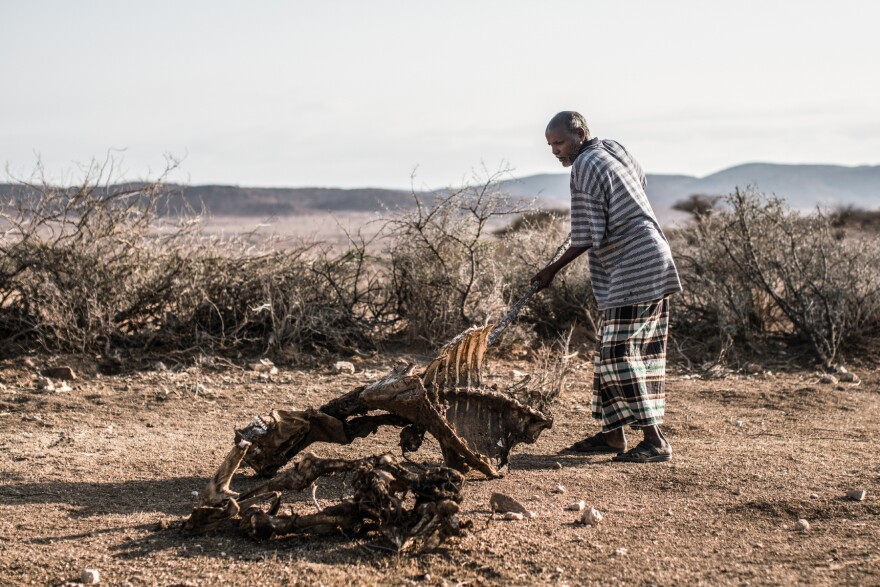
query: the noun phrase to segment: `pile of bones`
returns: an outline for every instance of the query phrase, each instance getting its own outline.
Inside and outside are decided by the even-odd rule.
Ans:
[[[512,448],[519,443],[534,443],[543,430],[552,426],[546,394],[528,389],[528,377],[507,389],[499,390],[483,385],[484,359],[492,325],[470,329],[442,348],[437,357],[420,373],[413,364],[401,364],[378,381],[354,389],[316,409],[301,411],[275,410],[236,432],[234,445],[200,495],[198,504],[183,524],[184,533],[195,534],[230,527],[261,540],[306,534],[372,535],[386,538],[398,551],[421,552],[433,550],[449,538],[460,536],[471,522],[458,519],[465,473],[473,469],[489,478],[502,477]],[[422,466],[387,454],[350,460],[321,458],[303,450],[315,442],[347,444],[373,433],[381,426],[399,426],[402,455],[418,450],[427,432],[439,441],[445,466]],[[354,493],[323,509],[313,497],[318,478],[339,473],[345,475]],[[299,515],[281,507],[285,492],[302,492],[310,488],[317,512]],[[230,491],[230,482],[243,461],[266,480],[243,494]],[[281,469],[298,455],[288,468]]]

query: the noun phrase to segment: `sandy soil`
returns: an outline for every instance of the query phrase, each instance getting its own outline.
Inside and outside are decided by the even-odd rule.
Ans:
[[[556,424],[534,444],[517,447],[508,477],[492,482],[469,476],[462,514],[475,522],[471,534],[433,554],[398,557],[379,542],[338,538],[298,538],[259,543],[231,533],[184,538],[176,525],[192,509],[194,498],[230,446],[232,428],[273,407],[312,406],[385,373],[388,362],[361,363],[355,375],[334,375],[329,368],[307,371],[286,368],[268,380],[236,367],[195,367],[101,377],[90,364],[75,364],[79,375],[69,391],[49,392],[34,390],[35,370],[54,361],[37,359],[34,368],[17,361],[0,368],[0,569],[0,585],[55,585],[77,580],[83,568],[99,569],[104,585],[407,584],[442,585],[528,584],[733,585],[787,584],[850,585],[880,584],[880,460],[877,455],[880,403],[880,370],[866,365],[856,369],[862,384],[821,385],[813,371],[751,376],[732,374],[709,380],[670,375],[666,432],[676,451],[671,463],[645,465],[612,463],[607,457],[587,458],[557,453],[594,427],[588,415],[591,367],[584,361],[555,407]],[[350,457],[396,451],[397,432],[389,430],[346,447],[315,445],[317,454]],[[539,514],[532,520],[506,522],[490,518],[487,499],[494,490],[509,493]],[[582,527],[565,507],[580,498],[601,511],[605,520],[597,527]],[[529,372],[529,363],[493,364],[495,375],[506,378],[513,367]],[[432,463],[439,459],[436,443],[426,443],[416,456]],[[332,500],[341,490],[330,481],[319,488],[319,499]],[[868,491],[865,501],[846,500],[845,491],[858,488]],[[810,521],[809,532],[794,529],[799,517]],[[566,494],[552,493],[558,484],[565,485]]]

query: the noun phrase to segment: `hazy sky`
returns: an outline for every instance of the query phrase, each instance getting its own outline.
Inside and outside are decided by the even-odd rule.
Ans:
[[[0,159],[14,175],[27,175],[39,156],[52,176],[76,175],[77,165],[121,148],[125,177],[134,179],[162,169],[164,153],[185,157],[176,178],[196,184],[221,183],[261,186],[408,186],[414,168],[418,186],[454,185],[482,165],[494,170],[506,161],[517,175],[562,171],[543,140],[544,125],[557,110],[581,110],[596,135],[619,140],[652,172],[704,175],[735,164],[754,161],[858,165],[880,163],[880,2],[865,1],[534,1],[250,1],[81,1],[0,0]]]

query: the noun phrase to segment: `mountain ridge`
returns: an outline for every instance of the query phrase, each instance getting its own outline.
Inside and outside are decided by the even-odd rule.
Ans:
[[[672,209],[675,203],[693,194],[728,194],[738,187],[754,186],[759,191],[785,198],[792,208],[806,211],[817,207],[850,206],[872,210],[880,207],[880,165],[864,165],[852,167],[822,164],[779,164],[754,162],[736,165],[702,177],[680,174],[647,174],[647,194],[658,217],[664,223],[682,219],[687,216]],[[169,184],[167,188],[170,197],[169,204],[172,210],[187,207],[206,210],[216,216],[264,217],[349,211],[368,212],[412,207],[415,202],[411,191],[372,187],[358,188],[301,187],[287,188],[260,188],[229,185],[204,185],[188,186]],[[569,204],[569,172],[536,174],[499,182],[499,188],[511,196],[526,199],[535,199],[538,206],[544,208],[567,208]],[[13,184],[0,184],[0,197],[9,198],[20,186]],[[418,192],[427,199],[443,190]],[[135,181],[123,185],[137,186]]]

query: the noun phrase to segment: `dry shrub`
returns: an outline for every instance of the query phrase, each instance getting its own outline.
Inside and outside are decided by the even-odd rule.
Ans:
[[[787,208],[782,200],[762,195],[752,190],[737,191],[725,199],[730,209],[700,219],[691,226],[676,233],[673,248],[681,267],[685,290],[676,321],[684,334],[715,336],[720,348],[729,347],[731,340],[750,342],[771,335],[790,337],[808,343],[815,357],[830,367],[849,340],[854,344],[875,338],[880,319],[880,249],[876,239],[857,234],[845,235],[835,228],[833,219],[821,211],[805,216]]]
[[[153,231],[162,200],[159,194],[161,183],[152,183],[133,187],[109,185],[104,167],[92,165],[81,185],[71,188],[56,188],[46,182],[22,184],[0,208],[0,218],[3,228],[0,244],[0,334],[6,347],[39,345],[47,350],[80,352],[107,349],[126,340],[144,344],[165,313],[173,308],[179,281],[188,270],[187,251],[195,226],[184,221],[162,232]]]
[[[507,305],[508,289],[499,263],[498,244],[489,239],[493,222],[499,218],[524,211],[523,206],[506,198],[498,189],[497,182],[501,174],[494,174],[484,179],[447,192],[430,200],[413,192],[416,205],[414,209],[402,212],[385,225],[384,234],[388,241],[386,253],[390,264],[390,285],[396,305],[396,315],[402,322],[401,334],[409,341],[423,341],[433,346],[441,344],[467,327],[498,317]]]
[[[551,287],[534,297],[519,318],[532,326],[535,332],[543,339],[555,339],[559,333],[575,328],[572,340],[576,343],[586,343],[591,346],[596,332],[595,322],[598,312],[592,290],[589,274],[587,258],[585,253],[557,275]],[[544,216],[538,216],[535,222],[530,222],[528,217],[517,224],[517,229],[505,231],[499,254],[504,273],[504,279],[512,293],[523,292],[528,288],[531,277],[550,262],[560,245],[566,241],[569,228],[567,217],[556,214],[551,223]]]
[[[386,327],[393,317],[381,265],[367,254],[369,243],[354,235],[348,248],[338,253],[314,243],[252,242],[251,238],[218,239],[202,235],[199,215],[169,217],[163,214],[167,196],[161,182],[146,182],[133,185],[110,184],[108,167],[92,166],[80,186],[59,189],[46,182],[23,182],[0,210],[0,338],[0,348],[7,354],[37,347],[49,351],[102,353],[112,356],[120,350],[197,352],[336,351],[372,347],[377,330]]]
[[[469,326],[495,320],[529,287],[529,279],[551,259],[569,229],[563,215],[526,215],[502,233],[490,233],[504,217],[526,210],[497,191],[497,176],[427,199],[415,194],[416,207],[391,218],[373,242],[352,234],[346,247],[330,248],[317,243],[254,240],[253,234],[225,240],[202,235],[199,216],[166,216],[161,182],[112,186],[103,168],[93,167],[78,186],[62,189],[43,183],[23,183],[0,210],[0,349],[7,354],[37,347],[50,351],[114,353],[118,350],[197,353],[356,352],[391,342],[442,344]],[[697,348],[714,353],[716,360],[746,349],[758,352],[769,337],[806,342],[819,360],[830,366],[844,352],[854,353],[877,343],[880,330],[880,246],[876,234],[841,224],[840,217],[819,212],[805,216],[787,209],[782,201],[747,190],[730,195],[723,210],[697,216],[692,225],[669,234],[686,291],[672,302],[673,348]],[[547,341],[574,329],[567,341],[592,347],[597,313],[584,256],[558,275],[552,287],[533,298],[521,314],[518,328],[507,330],[505,341],[530,342],[534,332]]]
[[[238,348],[254,349],[263,352],[277,352],[285,349],[300,352],[354,352],[373,348],[377,330],[388,322],[386,290],[374,270],[364,242],[352,240],[351,246],[340,253],[316,243],[281,243],[275,240],[260,243],[259,248],[243,240],[202,242],[188,285],[181,293],[179,325],[192,330],[194,344],[217,351]]]

